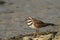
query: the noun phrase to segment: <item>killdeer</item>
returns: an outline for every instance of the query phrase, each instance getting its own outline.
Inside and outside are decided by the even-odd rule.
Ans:
[[[53,26],[57,26],[55,24],[51,23],[46,23],[40,20],[38,20],[30,16],[26,18],[27,24],[30,28],[35,29],[37,34],[39,33],[39,28],[45,27],[50,25]]]

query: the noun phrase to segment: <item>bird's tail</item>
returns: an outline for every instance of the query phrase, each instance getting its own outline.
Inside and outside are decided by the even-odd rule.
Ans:
[[[50,23],[46,23],[49,25],[54,26],[58,26],[56,24]]]

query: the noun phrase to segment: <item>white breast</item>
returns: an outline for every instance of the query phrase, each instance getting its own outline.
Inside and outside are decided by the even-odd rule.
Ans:
[[[36,29],[36,28],[33,24],[28,27],[35,29]]]

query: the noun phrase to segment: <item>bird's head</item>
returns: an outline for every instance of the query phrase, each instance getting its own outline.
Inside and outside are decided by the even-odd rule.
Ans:
[[[30,15],[28,18],[27,16],[25,20],[32,20],[32,17]]]

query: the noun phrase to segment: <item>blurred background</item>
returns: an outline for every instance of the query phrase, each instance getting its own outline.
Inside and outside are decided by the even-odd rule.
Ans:
[[[0,0],[0,38],[7,37],[11,37],[16,35],[30,33],[35,32],[35,30],[28,27],[25,20],[26,17],[31,16],[35,18],[43,21],[49,23],[53,23],[59,25],[60,25],[60,0]],[[60,30],[60,27],[58,26],[53,26],[55,27],[50,26],[46,26],[48,27],[40,28],[40,32],[43,32],[48,30],[53,31],[59,31],[59,34],[60,32],[59,28]]]

